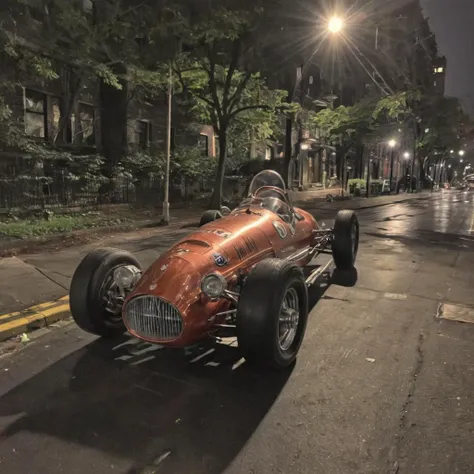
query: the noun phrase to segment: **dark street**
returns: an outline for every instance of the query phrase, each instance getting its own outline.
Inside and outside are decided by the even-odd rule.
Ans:
[[[334,274],[311,290],[313,307],[303,346],[294,368],[283,375],[251,371],[240,358],[234,340],[184,353],[149,345],[126,337],[114,342],[95,340],[70,323],[49,330],[22,349],[4,353],[0,361],[0,473],[5,474],[113,473],[130,474],[165,472],[169,474],[272,473],[468,473],[474,471],[474,454],[470,446],[474,429],[474,402],[471,388],[474,383],[474,292],[474,194],[454,192],[437,193],[421,199],[359,211],[361,242],[355,274]],[[69,256],[81,257],[76,249],[68,249],[59,254],[44,254],[29,258],[52,275],[62,271],[66,282],[70,271],[65,269]],[[170,244],[149,230],[149,238],[126,242],[125,248],[136,251],[145,264]],[[329,225],[335,211],[314,214]],[[176,238],[189,230],[179,230]]]

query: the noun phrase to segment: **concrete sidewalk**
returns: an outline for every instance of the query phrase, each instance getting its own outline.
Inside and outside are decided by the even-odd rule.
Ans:
[[[43,246],[21,256],[0,259],[0,341],[68,316],[68,301],[67,297],[72,276],[80,260],[94,248],[105,246],[118,247],[134,253],[145,269],[163,252],[175,242],[190,232],[197,223],[202,211],[186,212],[174,212],[171,226],[163,227],[149,227],[126,232],[110,232],[106,234],[93,233],[77,241],[72,237],[64,242],[60,240]],[[413,200],[437,199],[441,196],[424,193],[412,195],[387,196],[365,199],[361,198],[328,203],[314,200],[310,192],[300,193],[300,199],[294,203],[308,210],[322,221],[332,219],[337,211],[344,208],[357,210],[388,205]]]

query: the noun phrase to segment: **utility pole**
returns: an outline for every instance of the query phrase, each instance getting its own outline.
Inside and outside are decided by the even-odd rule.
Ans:
[[[168,106],[167,129],[167,138],[166,161],[165,181],[164,190],[164,197],[162,215],[162,223],[169,226],[170,220],[169,190],[170,178],[170,171],[171,149],[171,136],[172,114],[172,101],[173,93],[172,89],[173,85],[172,80],[172,70],[170,65],[169,70],[168,97]]]

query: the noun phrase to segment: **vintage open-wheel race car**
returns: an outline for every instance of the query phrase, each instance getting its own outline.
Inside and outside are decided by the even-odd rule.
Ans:
[[[88,254],[79,265],[73,276],[70,289],[70,309],[75,322],[84,330],[103,337],[112,337],[127,332],[144,341],[172,347],[188,347],[209,339],[217,339],[223,334],[236,336],[242,356],[251,364],[278,369],[285,369],[295,360],[305,333],[308,315],[308,287],[333,264],[340,270],[353,270],[359,244],[359,223],[354,211],[338,211],[333,229],[322,228],[309,213],[292,206],[283,180],[277,172],[266,170],[256,175],[250,185],[248,195],[239,206],[225,216],[219,211],[206,211],[202,216],[199,228],[175,244],[143,272],[137,259],[129,252],[111,248],[99,248]],[[332,254],[330,260],[304,276],[303,269],[320,253]]]

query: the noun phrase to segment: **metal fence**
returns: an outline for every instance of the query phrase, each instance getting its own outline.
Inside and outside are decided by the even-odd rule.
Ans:
[[[29,179],[13,178],[11,179],[0,179],[0,208],[6,209],[17,208],[52,207],[81,207],[104,204],[120,204],[136,202],[137,187],[131,180],[123,179],[116,181],[113,186],[104,179],[80,179],[75,181],[55,179],[50,183],[43,178]]]

